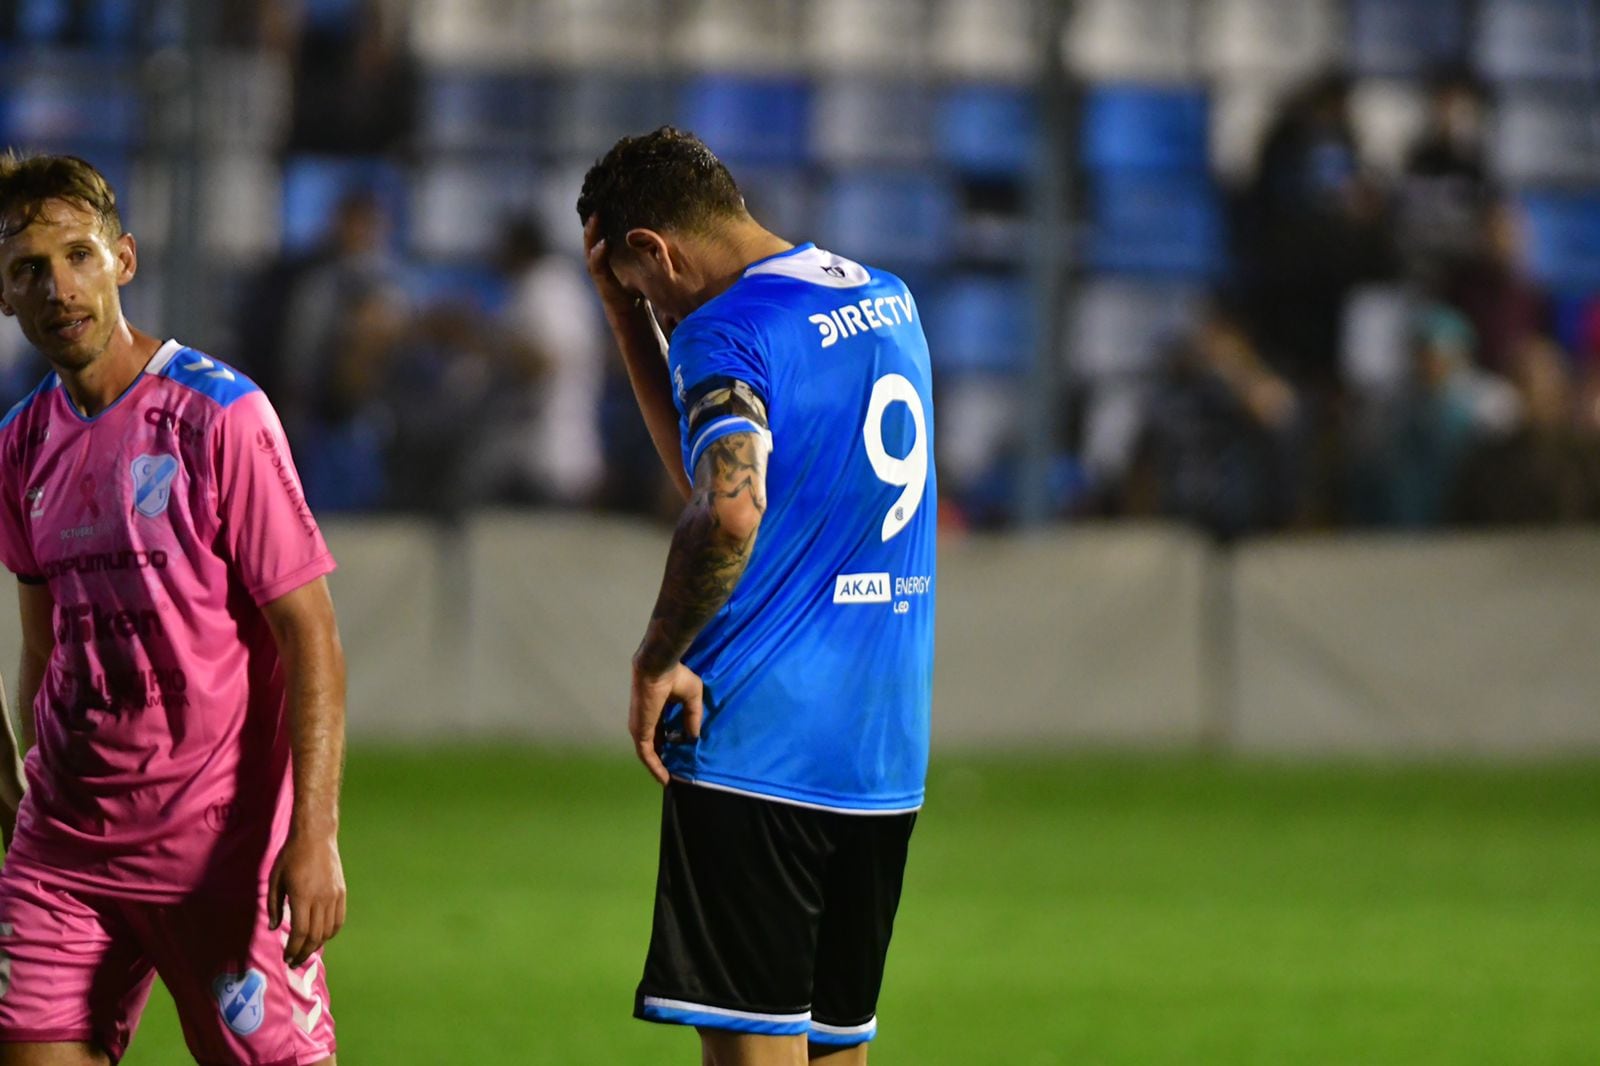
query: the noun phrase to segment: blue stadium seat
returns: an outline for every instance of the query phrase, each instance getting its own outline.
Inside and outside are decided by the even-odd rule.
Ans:
[[[372,192],[385,208],[391,223],[394,242],[403,244],[406,219],[407,188],[403,172],[394,164],[378,157],[293,156],[285,162],[283,177],[283,245],[286,250],[304,250],[314,246],[325,233],[340,200],[348,194],[363,190]]]
[[[1458,57],[1466,47],[1467,21],[1462,5],[1456,0],[1352,0],[1349,16],[1351,63],[1361,73],[1377,75],[1425,74],[1431,66]]]
[[[1524,214],[1527,256],[1531,273],[1536,281],[1553,290],[1564,292],[1600,289],[1600,195],[1550,192],[1531,192],[1521,195],[1520,204]]]
[[[82,65],[75,65],[30,74],[13,82],[5,94],[4,131],[9,140],[34,146],[52,145],[67,141],[83,145],[131,145],[142,134],[142,109],[138,94],[130,85],[115,77],[90,78]]]
[[[541,170],[526,156],[478,154],[470,157],[444,156],[416,166],[410,171],[412,220],[409,248],[423,256],[442,260],[492,255],[503,237],[506,220],[538,211],[543,190]],[[550,235],[555,241],[576,239],[577,217],[570,213],[580,184],[575,177],[566,183],[557,217],[564,228],[554,228]]]
[[[921,85],[911,81],[886,81],[871,77],[837,77],[821,81],[812,107],[812,152],[819,161],[850,165],[868,162],[903,164],[923,163],[932,153],[932,111],[928,94]]]
[[[488,315],[498,314],[503,307],[507,297],[506,281],[502,275],[482,263],[466,263],[454,264],[431,263],[411,266],[407,276],[407,291],[415,307],[424,308],[445,304],[462,305]]]
[[[139,0],[95,0],[89,9],[87,29],[89,38],[94,45],[104,49],[122,49],[130,47],[136,38],[140,23],[139,12]]]
[[[140,6],[141,24],[138,28],[138,36],[142,44],[150,49],[177,45],[183,41],[188,31],[187,0],[145,0]]]
[[[1087,257],[1094,268],[1109,272],[1195,279],[1216,277],[1226,264],[1226,232],[1218,193],[1207,176],[1125,171],[1096,177],[1090,181],[1090,217],[1093,230]]]
[[[21,0],[16,7],[16,37],[19,44],[49,44],[57,42],[65,33],[71,18],[71,0]]]
[[[362,0],[302,0],[303,17],[307,26],[317,31],[355,34],[361,17]]]
[[[1552,332],[1556,341],[1566,353],[1578,353],[1580,357],[1593,350],[1593,325],[1600,307],[1595,293],[1591,291],[1561,293],[1551,300]]]
[[[524,147],[548,132],[556,105],[554,88],[546,81],[501,74],[487,74],[469,71],[437,70],[430,72],[424,81],[419,134],[422,143],[434,149],[465,149],[515,146]]]
[[[918,305],[923,310],[932,359],[937,372],[945,374],[1021,374],[1032,362],[1035,337],[1034,310],[1027,278],[1006,276],[965,276],[950,280]]]
[[[1479,65],[1491,77],[1502,80],[1584,80],[1595,75],[1591,59],[1595,49],[1595,12],[1588,0],[1483,0],[1479,14],[1477,56]]]
[[[773,167],[740,165],[735,169],[735,176],[750,210],[767,228],[796,240],[809,239],[811,220],[808,174],[803,167]]]
[[[826,183],[820,201],[818,242],[839,254],[890,269],[939,263],[947,259],[956,212],[956,197],[948,182],[922,171],[866,171],[844,171]]]
[[[1566,92],[1514,92],[1503,95],[1489,145],[1499,174],[1512,183],[1527,184],[1546,182],[1582,183],[1600,178],[1600,134],[1595,125],[1593,104],[1584,91],[1570,90]]]
[[[682,88],[679,100],[680,125],[696,133],[720,156],[732,164],[743,162],[778,165],[792,165],[804,163],[809,136],[810,83],[801,78],[710,75],[695,78]]]
[[[1039,129],[1036,96],[1027,88],[1001,85],[974,85],[946,90],[939,98],[935,131],[938,156],[963,174],[986,177],[1022,177],[1032,168]]]
[[[586,73],[562,80],[555,88],[556,98],[551,139],[542,146],[586,157],[597,156],[611,147],[620,136],[640,133],[672,122],[676,116],[674,88],[660,78],[643,75]]]
[[[1081,139],[1083,163],[1094,170],[1180,170],[1204,172],[1208,165],[1209,106],[1205,90],[1193,88],[1163,88],[1129,85],[1105,85],[1092,90],[1085,106]]]

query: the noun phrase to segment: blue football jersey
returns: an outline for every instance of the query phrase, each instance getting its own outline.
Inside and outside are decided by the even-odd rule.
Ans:
[[[737,381],[747,384],[766,404],[771,449],[767,474],[767,506],[749,563],[728,602],[694,641],[683,661],[704,678],[706,717],[697,743],[677,738],[681,708],[669,710],[666,765],[679,780],[806,805],[855,812],[911,811],[922,803],[929,741],[933,664],[937,514],[930,359],[916,303],[903,281],[808,245],[753,263],[734,285],[681,321],[670,342],[669,361],[683,437],[683,460],[691,478],[703,450],[719,436],[761,428],[740,416],[726,416],[691,429],[687,415],[701,396]]]

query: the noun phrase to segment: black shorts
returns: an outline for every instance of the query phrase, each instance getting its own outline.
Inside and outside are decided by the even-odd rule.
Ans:
[[[665,790],[654,924],[643,977],[635,998],[635,1016],[647,1020],[770,1035],[805,1035],[813,1043],[848,1046],[871,1040],[876,1031],[876,1005],[916,813],[843,815],[673,781]]]

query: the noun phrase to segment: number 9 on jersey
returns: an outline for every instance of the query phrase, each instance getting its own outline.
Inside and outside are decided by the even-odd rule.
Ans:
[[[886,513],[882,525],[881,540],[886,542],[903,530],[917,511],[925,492],[928,470],[926,418],[922,401],[911,381],[900,374],[891,373],[881,377],[874,383],[863,429],[863,436],[868,458],[877,477],[889,485],[904,487],[903,491]],[[903,457],[891,456],[884,445],[882,424],[883,418],[890,405],[897,402],[906,404],[911,413],[914,434],[908,453]]]

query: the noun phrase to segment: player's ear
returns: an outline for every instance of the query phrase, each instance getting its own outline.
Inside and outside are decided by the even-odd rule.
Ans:
[[[665,240],[657,232],[644,228],[636,228],[628,231],[625,237],[625,243],[637,255],[659,268],[664,268],[670,260]]]
[[[113,249],[118,266],[117,285],[122,286],[128,284],[137,272],[137,243],[132,234],[124,233],[114,244]]]

